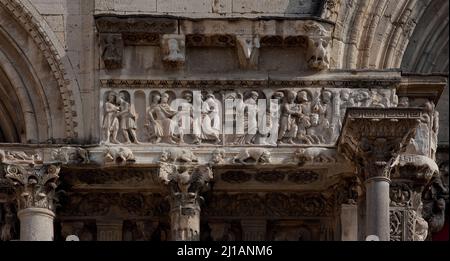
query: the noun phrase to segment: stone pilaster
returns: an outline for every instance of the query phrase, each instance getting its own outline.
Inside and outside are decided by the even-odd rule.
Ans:
[[[385,109],[352,108],[348,110],[339,142],[339,150],[358,167],[358,174],[365,183],[366,201],[366,232],[365,236],[373,235],[378,237],[382,241],[386,241],[390,240],[390,199],[389,197],[390,175],[392,168],[398,159],[398,155],[412,137],[421,117],[423,110],[419,109],[407,108],[401,109],[397,108]]]
[[[213,178],[213,174],[211,168],[206,166],[188,165],[189,166],[162,162],[159,171],[159,178],[167,186],[169,195],[171,227],[172,240],[177,241],[200,241],[200,205],[203,199],[200,194],[207,186],[208,182]]]
[[[15,165],[9,164],[5,166],[5,178],[11,183],[14,188],[15,198],[17,202],[17,214],[20,221],[20,239],[26,241],[52,241],[54,238],[53,221],[55,216],[55,191],[59,175],[60,167],[55,165],[48,165],[44,164],[38,165]]]
[[[439,175],[439,169],[437,165],[432,159],[422,155],[404,154],[400,154],[393,167],[393,171],[391,175],[392,182],[390,188],[390,237],[391,241],[423,241],[427,238],[428,230],[428,224],[422,216],[423,205],[422,200],[422,196],[425,185],[430,181],[432,177]]]

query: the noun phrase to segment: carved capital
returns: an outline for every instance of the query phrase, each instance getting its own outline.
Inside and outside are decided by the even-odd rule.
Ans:
[[[422,114],[422,110],[412,108],[406,109],[391,108],[387,109],[351,108],[347,112],[342,132],[338,144],[339,151],[354,162],[356,161],[364,174],[365,179],[377,177],[385,178],[389,179],[392,168],[398,162],[399,154],[413,137],[415,129],[419,123],[419,120]]]
[[[212,170],[209,166],[195,165],[178,165],[161,161],[159,172],[159,178],[162,183],[168,186],[170,193],[171,202],[172,208],[182,205],[191,205],[193,206],[198,205],[200,197],[199,198],[199,193],[203,192],[207,187],[209,182],[213,179],[213,174]]]
[[[12,165],[5,165],[5,178],[13,185],[18,206],[18,210],[22,210],[28,208],[44,208],[53,211],[55,210],[55,191],[59,177],[60,166],[54,165],[42,165],[34,166]]]

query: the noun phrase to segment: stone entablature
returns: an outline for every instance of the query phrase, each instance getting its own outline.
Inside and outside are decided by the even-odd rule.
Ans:
[[[304,59],[310,69],[317,70],[328,69],[330,64],[329,54],[332,28],[332,24],[324,21],[294,19],[290,20],[260,19],[241,19],[237,21],[231,21],[224,19],[202,19],[196,20],[171,17],[129,17],[103,16],[98,15],[95,19],[102,47],[101,52],[106,69],[112,70],[122,68],[124,50],[125,46],[160,46],[163,52],[162,61],[167,68],[180,68],[184,65],[186,57],[186,48],[203,47],[236,48],[240,69],[258,69],[259,59],[259,49],[266,47],[283,47],[287,48],[298,47],[304,51]]]

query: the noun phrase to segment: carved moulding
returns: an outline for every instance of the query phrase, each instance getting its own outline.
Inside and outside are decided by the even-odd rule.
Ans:
[[[284,170],[276,171],[278,170],[270,171],[259,171],[255,173],[251,173],[243,171],[234,170],[230,170],[225,172],[220,175],[222,181],[232,184],[238,184],[248,182],[252,180],[257,182],[269,184],[270,183],[276,183],[286,181],[297,184],[308,184],[316,182],[320,179],[320,174],[313,171],[294,171]]]
[[[169,207],[166,200],[161,194],[155,193],[117,193],[95,192],[84,193],[80,192],[70,192],[62,200],[60,209],[58,207],[57,215],[65,217],[86,217],[99,216],[118,215],[123,218],[138,217],[166,217],[169,212]]]
[[[207,198],[206,205],[202,213],[205,217],[295,217],[317,217],[333,215],[334,211],[333,203],[319,193],[267,193],[263,195],[255,193],[243,193],[237,194],[215,193]]]

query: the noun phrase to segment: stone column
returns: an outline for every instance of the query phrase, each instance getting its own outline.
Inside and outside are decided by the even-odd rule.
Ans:
[[[55,209],[54,202],[56,185],[59,175],[60,167],[55,165],[5,165],[5,177],[13,184],[18,208],[18,217],[20,221],[20,240],[25,241],[53,241],[54,237],[54,228],[53,223],[55,215],[54,213]]]
[[[206,166],[187,165],[177,165],[169,163],[161,163],[159,173],[160,180],[167,186],[168,190],[170,203],[171,235],[172,240],[177,241],[200,241],[200,205],[203,199],[200,194],[207,186],[208,182],[213,178],[213,174],[211,168]]]
[[[246,241],[265,241],[266,239],[266,233],[267,221],[265,220],[260,220],[256,219],[254,220],[242,220],[241,223],[242,228],[243,232],[243,240]]]
[[[380,241],[390,241],[390,204],[389,193],[390,175],[392,168],[396,163],[399,155],[413,135],[416,128],[424,112],[423,110],[415,108],[390,108],[386,109],[372,108],[352,108],[347,110],[347,118],[345,119],[343,129],[338,144],[338,149],[342,153],[352,162],[357,166],[358,174],[365,183],[366,203],[366,232],[365,237],[372,235],[377,236]]]
[[[370,173],[365,174],[369,177],[365,179],[366,195],[366,235],[377,235],[381,241],[388,241],[389,239],[390,224],[389,215],[389,186],[390,180],[388,175],[385,175],[386,162],[375,162],[366,167],[371,169]]]

